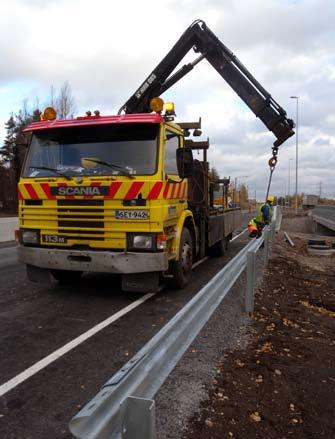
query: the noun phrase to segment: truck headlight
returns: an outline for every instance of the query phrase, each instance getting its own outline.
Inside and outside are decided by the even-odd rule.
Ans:
[[[132,234],[128,234],[128,250],[136,250],[152,251],[156,250],[156,244],[155,235],[153,234],[142,234],[130,233]]]
[[[21,237],[23,244],[39,244],[39,231],[37,230],[21,230]]]

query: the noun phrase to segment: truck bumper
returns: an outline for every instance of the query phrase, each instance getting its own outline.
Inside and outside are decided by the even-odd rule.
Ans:
[[[123,274],[165,271],[168,269],[168,255],[164,252],[150,253],[128,252],[91,251],[55,249],[48,249],[20,246],[18,248],[18,257],[19,261],[36,267],[51,269],[76,271],[97,272],[116,273]]]

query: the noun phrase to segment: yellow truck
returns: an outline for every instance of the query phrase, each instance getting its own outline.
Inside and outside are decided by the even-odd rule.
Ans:
[[[203,149],[205,159],[208,142],[196,142],[184,139],[184,130],[195,124],[177,124],[156,113],[113,116],[102,116],[98,112],[70,120],[46,120],[34,123],[26,129],[33,134],[18,187],[19,193],[20,238],[19,259],[27,264],[28,277],[33,281],[43,280],[50,272],[59,281],[72,281],[78,279],[83,272],[102,272],[122,274],[122,289],[134,291],[148,291],[157,289],[161,275],[167,274],[174,287],[183,288],[190,279],[192,264],[210,251],[219,255],[223,253],[233,232],[240,224],[240,210],[219,210],[210,205],[211,200],[207,161],[193,161],[191,149]]]
[[[210,252],[221,256],[225,250],[234,230],[240,226],[240,210],[214,207],[213,188],[209,181],[207,156],[208,142],[197,142],[189,138],[192,131],[195,138],[199,133],[200,123],[175,123],[173,107],[164,106],[160,96],[205,58],[241,98],[251,110],[277,138],[272,149],[275,157],[280,145],[293,134],[294,122],[286,117],[286,113],[237,58],[213,33],[202,20],[196,20],[183,34],[170,51],[114,116],[101,116],[98,111],[70,120],[57,120],[53,108],[46,109],[41,121],[31,124],[26,130],[33,134],[19,184],[19,202],[20,236],[19,259],[27,265],[28,278],[41,281],[51,273],[59,281],[74,281],[84,272],[99,272],[118,273],[122,275],[122,289],[134,291],[148,291],[157,289],[161,276],[167,276],[176,288],[183,288],[190,280],[192,264]],[[180,62],[191,49],[200,54],[194,61],[176,69]],[[203,150],[203,160],[193,160],[192,152],[195,148]]]

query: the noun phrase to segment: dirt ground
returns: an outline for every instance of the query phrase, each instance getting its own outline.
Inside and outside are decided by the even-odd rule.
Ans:
[[[216,375],[208,392],[208,399],[201,404],[200,411],[190,419],[183,439],[290,439],[335,439],[335,257],[310,257],[307,252],[307,240],[311,235],[290,234],[296,245],[293,249],[284,240],[282,231],[277,237],[268,267],[255,295],[255,310],[250,328],[251,340],[246,349],[232,351],[226,354],[222,363],[217,368]]]

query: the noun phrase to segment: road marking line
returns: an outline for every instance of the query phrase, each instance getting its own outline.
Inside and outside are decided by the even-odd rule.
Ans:
[[[0,397],[2,396],[32,376],[82,343],[97,333],[137,307],[157,293],[148,293],[142,297],[103,321],[68,343],[33,365],[24,371],[0,386]]]
[[[200,260],[196,262],[192,265],[192,269],[194,269],[199,265],[204,262],[208,259],[210,258],[207,256],[206,256]]]
[[[191,268],[192,268],[192,270],[196,268],[199,265],[204,262],[208,259],[209,259],[209,256],[205,256],[205,257],[198,261],[193,264]],[[164,278],[168,279],[171,278],[172,280],[173,276],[174,275],[169,274],[165,275],[164,274]]]
[[[231,241],[231,242],[235,240],[242,235],[247,231],[247,228],[245,228],[242,232],[235,236]]]
[[[208,259],[209,259],[209,256],[205,256],[205,257],[198,261],[192,265],[192,269],[194,269],[199,265],[204,262]],[[231,241],[233,241],[242,235],[247,231],[247,227],[246,229],[244,229],[241,233],[234,237]]]

